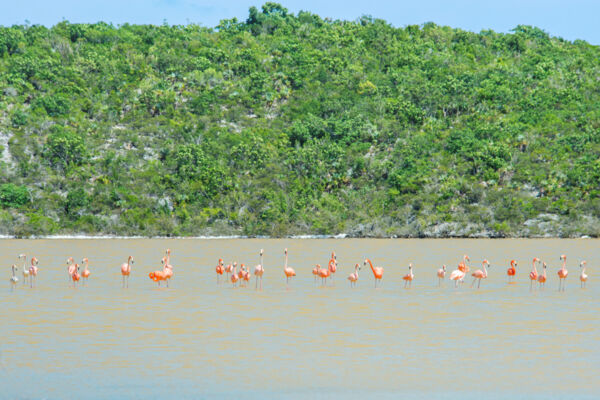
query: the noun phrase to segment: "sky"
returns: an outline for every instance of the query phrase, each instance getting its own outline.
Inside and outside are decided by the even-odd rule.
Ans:
[[[555,36],[570,40],[581,39],[600,46],[600,0],[403,0],[389,1],[373,0],[283,0],[276,1],[294,13],[303,10],[334,19],[355,20],[364,14],[383,19],[397,27],[430,22],[476,32],[486,29],[491,29],[498,32],[508,32],[519,24],[536,26]],[[125,23],[136,24],[182,24],[193,23],[209,27],[215,27],[221,20],[236,17],[240,20],[246,20],[250,6],[260,7],[265,1],[225,0],[15,0],[1,0],[0,25],[7,26],[27,23],[51,26],[63,20],[75,23],[108,22],[116,25]]]

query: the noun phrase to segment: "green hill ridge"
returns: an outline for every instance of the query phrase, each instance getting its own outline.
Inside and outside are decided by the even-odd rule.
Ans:
[[[168,236],[209,235],[285,236],[343,234],[356,237],[575,237],[600,235],[600,48],[581,41],[569,42],[531,26],[517,26],[509,35],[487,31],[475,33],[429,23],[401,28],[367,16],[352,22],[326,19],[308,12],[293,14],[277,3],[266,3],[261,9],[251,8],[247,21],[223,20],[218,27],[87,24],[60,23],[50,28],[39,25],[0,27],[0,234],[20,236],[64,234]]]

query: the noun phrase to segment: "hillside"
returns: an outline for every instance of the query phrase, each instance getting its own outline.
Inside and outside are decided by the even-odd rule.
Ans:
[[[0,233],[20,236],[61,234],[178,235],[262,235],[347,234],[351,236],[389,236],[434,237],[600,236],[600,48],[581,41],[569,42],[529,26],[517,26],[510,35],[486,31],[478,34],[431,24],[398,28],[366,16],[352,22],[328,20],[304,11],[295,16],[277,4],[267,3],[259,10],[252,8],[246,21],[225,20],[218,27],[85,24],[62,22],[53,27],[33,26],[0,27]]]

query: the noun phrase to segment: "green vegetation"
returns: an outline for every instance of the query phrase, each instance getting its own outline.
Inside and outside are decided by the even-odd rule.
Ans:
[[[224,20],[214,29],[197,26],[154,26],[60,23],[54,27],[32,26],[0,27],[0,233],[21,236],[66,233],[137,235],[246,235],[347,234],[351,236],[600,236],[600,48],[582,41],[568,42],[530,26],[517,26],[510,35],[486,31],[477,34],[432,24],[397,28],[367,16],[353,22],[328,20],[307,12],[292,14],[276,3],[266,3],[261,9],[251,8],[247,21]]]

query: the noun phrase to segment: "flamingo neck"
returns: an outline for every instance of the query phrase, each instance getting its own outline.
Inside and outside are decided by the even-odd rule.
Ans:
[[[372,271],[375,272],[374,268],[371,261],[369,260],[371,259],[366,259],[366,260],[369,264]]]
[[[532,264],[533,270],[533,271],[537,276],[536,261],[533,261],[533,266]]]

